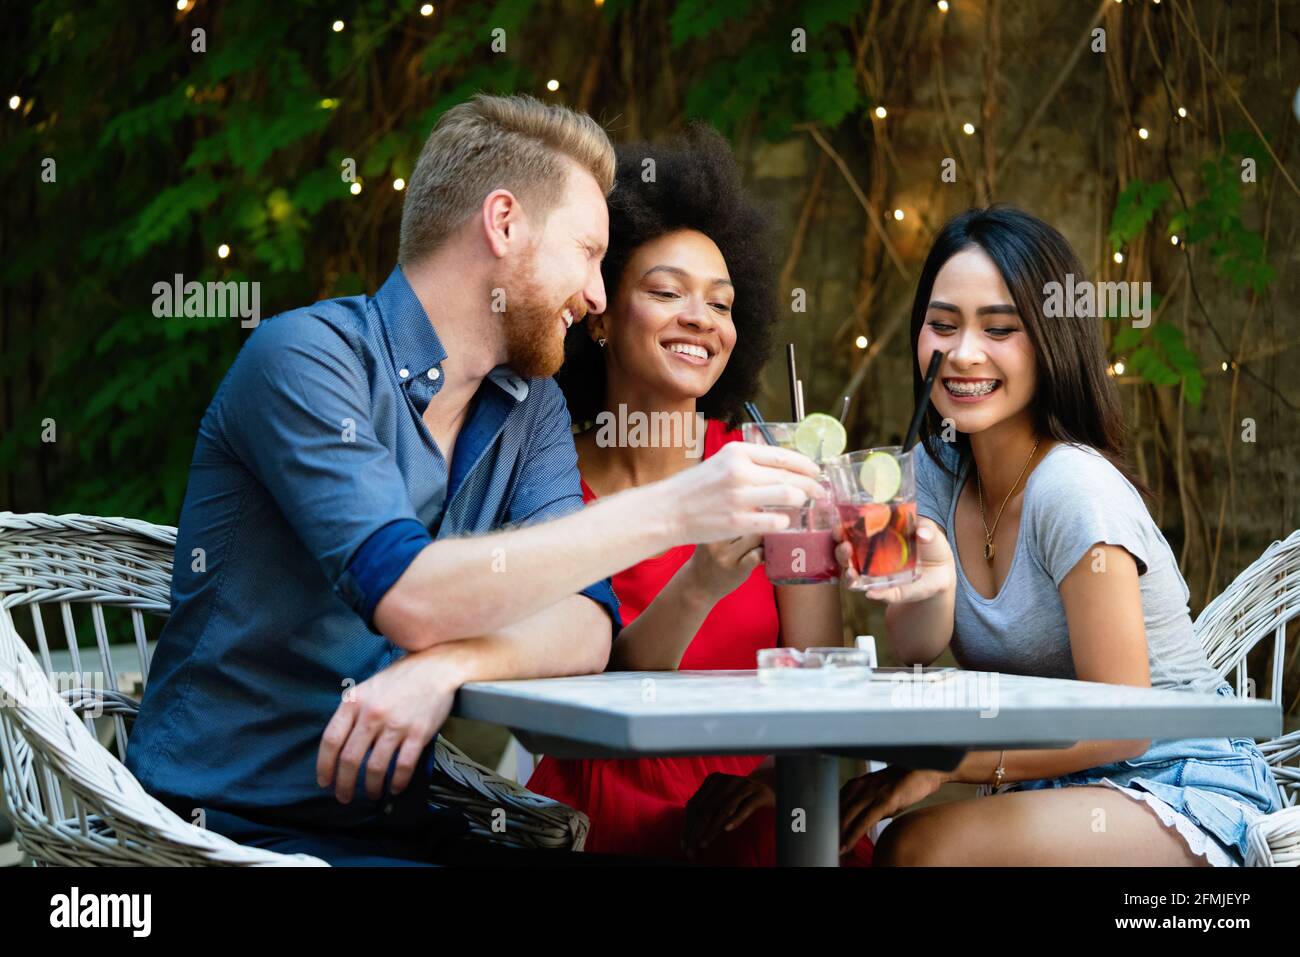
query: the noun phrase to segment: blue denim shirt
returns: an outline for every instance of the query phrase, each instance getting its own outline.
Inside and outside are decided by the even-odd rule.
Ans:
[[[361,785],[348,806],[314,781],[320,735],[346,692],[392,663],[403,652],[372,627],[377,600],[428,542],[545,520],[580,509],[583,503],[567,408],[558,386],[549,378],[525,381],[501,365],[480,384],[449,467],[420,417],[441,388],[445,349],[399,267],[376,294],[325,301],[265,320],[252,332],[218,389],[200,424],[177,535],[169,617],[156,648],[140,713],[130,737],[127,765],[149,792],[189,817],[198,806],[254,812],[262,818],[334,828],[421,822],[432,747],[427,748],[412,782],[399,797],[370,801]],[[582,592],[607,608],[617,633],[620,616],[607,579]]]

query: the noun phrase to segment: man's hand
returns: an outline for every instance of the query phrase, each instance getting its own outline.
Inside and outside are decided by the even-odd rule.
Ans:
[[[817,480],[818,467],[810,458],[789,449],[743,442],[729,442],[710,458],[665,480],[635,491],[658,498],[675,528],[674,538],[679,542],[704,543],[784,530],[789,524],[788,514],[760,511],[761,506],[801,506],[810,498],[823,501],[828,493]]]
[[[948,773],[932,770],[917,770],[896,766],[889,766],[880,771],[866,774],[848,781],[840,791],[840,855],[846,854],[880,821],[898,814],[932,794],[949,779]]]
[[[398,795],[408,785],[420,756],[448,715],[461,680],[447,656],[438,647],[405,656],[367,680],[348,690],[325,730],[318,753],[317,782],[322,789],[334,782],[337,801],[346,804],[352,800],[357,775],[366,753],[373,747],[365,772],[365,793],[374,801],[381,796],[386,773],[395,751],[398,755],[390,792]]]

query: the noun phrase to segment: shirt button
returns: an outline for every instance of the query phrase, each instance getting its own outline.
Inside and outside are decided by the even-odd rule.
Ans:
[[[440,370],[435,367],[428,370],[427,375],[430,380],[435,381],[440,377]]]
[[[405,379],[410,375],[409,371],[405,368],[401,368],[398,373],[400,378]]]

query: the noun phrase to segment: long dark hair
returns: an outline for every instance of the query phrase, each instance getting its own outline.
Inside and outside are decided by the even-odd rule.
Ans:
[[[1073,275],[1075,285],[1087,278],[1082,263],[1068,241],[1052,226],[1024,211],[1008,205],[969,209],[948,221],[939,232],[922,268],[912,309],[911,338],[915,395],[919,396],[923,385],[917,348],[937,274],[953,255],[975,246],[983,250],[996,265],[1011,294],[1036,355],[1036,390],[1029,406],[1036,434],[1059,441],[1090,446],[1105,457],[1144,494],[1150,494],[1127,464],[1127,430],[1122,417],[1117,389],[1108,371],[1100,317],[1045,317],[1046,285],[1054,282],[1065,288],[1067,275]],[[956,447],[959,454],[958,470],[951,469],[941,452],[942,420],[931,404],[919,433],[933,459],[954,475],[971,455],[968,435],[958,433]]]
[[[716,131],[702,123],[693,123],[677,138],[662,144],[636,143],[617,146],[616,186],[609,197],[609,246],[601,268],[610,307],[615,300],[626,265],[637,248],[670,232],[686,229],[701,232],[716,244],[726,263],[736,293],[731,317],[738,335],[726,367],[710,391],[697,401],[698,412],[736,427],[744,418],[743,403],[757,394],[761,372],[771,351],[773,331],[779,315],[770,240],[770,214],[742,185],[730,146]],[[566,337],[564,363],[556,378],[564,394],[573,423],[582,428],[604,409],[606,386],[604,354],[591,339],[585,324],[572,326]],[[654,177],[646,177],[647,160],[653,160]]]

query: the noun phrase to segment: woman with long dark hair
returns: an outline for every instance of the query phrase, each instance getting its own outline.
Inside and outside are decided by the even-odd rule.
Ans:
[[[737,440],[744,401],[755,396],[778,313],[766,218],[741,185],[729,147],[714,131],[696,125],[676,142],[619,146],[615,189],[610,196],[609,248],[601,267],[610,302],[606,311],[571,327],[559,381],[578,432],[575,436],[584,497],[588,501],[676,474]],[[678,547],[613,576],[624,625],[611,650],[610,669],[754,669],[760,647],[839,645],[843,636],[836,584],[772,586],[762,568],[761,537],[753,536],[710,545]],[[724,864],[772,864],[775,856],[773,769],[762,755],[542,761],[527,787],[584,811],[591,820],[588,850]],[[845,863],[868,863],[871,843],[856,839]],[[674,425],[669,435],[654,427],[656,422]]]
[[[1069,243],[1051,226],[1016,208],[996,207],[965,212],[943,226],[923,267],[912,311],[911,338],[916,388],[935,350],[944,354],[916,452],[920,576],[908,584],[866,593],[885,603],[888,639],[904,663],[930,664],[948,647],[964,668],[1226,695],[1233,692],[1210,665],[1192,630],[1186,583],[1126,464],[1124,430],[1115,386],[1107,371],[1100,316],[1046,316],[1045,302],[1063,288],[1080,288],[1084,271]],[[842,836],[847,843],[932,793],[945,781],[988,784],[993,795],[917,809],[893,820],[881,834],[875,863],[970,865],[1232,865],[1242,863],[1249,824],[1281,806],[1262,754],[1250,739],[1092,740],[1061,749],[970,752],[952,773],[891,768],[850,781],[841,792]]]

